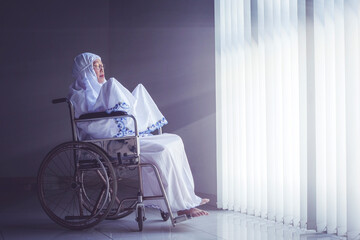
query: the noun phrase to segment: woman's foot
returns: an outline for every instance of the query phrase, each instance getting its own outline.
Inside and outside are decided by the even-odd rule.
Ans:
[[[187,210],[182,210],[177,212],[178,216],[186,214],[184,215],[187,215],[189,218],[189,216],[194,217],[198,217],[208,215],[210,214],[206,211],[196,208],[192,208]]]
[[[203,205],[208,203],[209,201],[210,203],[210,200],[206,198],[202,198],[204,199],[201,199],[201,201],[200,205]]]

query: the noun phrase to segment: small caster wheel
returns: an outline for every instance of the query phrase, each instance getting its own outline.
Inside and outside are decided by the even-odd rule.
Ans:
[[[137,213],[136,221],[138,222],[138,226],[140,233],[143,229],[143,222],[146,220],[145,215],[145,210],[144,205],[142,205],[138,204],[137,207],[136,213]]]
[[[160,210],[161,216],[164,221],[167,221],[169,219],[170,215],[169,213],[165,212]]]

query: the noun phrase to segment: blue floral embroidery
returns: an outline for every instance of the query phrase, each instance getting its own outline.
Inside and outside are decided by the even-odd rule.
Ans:
[[[132,135],[134,135],[134,131],[129,129],[127,126],[128,119],[124,117],[120,117],[122,118],[116,118],[114,119],[116,124],[117,124],[118,129],[118,133],[113,137],[122,137]]]
[[[163,118],[154,124],[153,124],[146,129],[146,130],[139,133],[141,135],[149,134],[154,131],[162,127],[168,123],[168,122],[165,118],[164,116]]]
[[[118,103],[112,108],[107,109],[106,112],[109,113],[116,111],[122,111],[122,110],[126,112],[129,109],[129,105],[126,103],[124,102],[120,102]]]
[[[118,118],[114,118],[114,120],[118,128],[118,133],[113,137],[123,137],[127,136],[134,135],[135,132],[127,127],[128,123],[128,118],[122,117]],[[139,132],[139,135],[142,136],[149,134],[154,131],[162,127],[168,123],[164,116],[163,118],[150,126],[144,131]],[[128,111],[130,107],[127,103],[123,102],[119,102],[112,108],[107,109],[106,112],[109,113],[116,111],[123,111],[127,112]]]
[[[127,126],[128,119],[124,117],[119,117],[121,118],[114,118],[114,120],[118,128],[118,133],[113,137],[122,137],[132,135],[134,135],[134,131],[129,129]],[[106,110],[107,113],[109,113],[117,111],[123,111],[127,112],[128,111],[130,107],[127,103],[123,102],[118,102],[115,106]]]

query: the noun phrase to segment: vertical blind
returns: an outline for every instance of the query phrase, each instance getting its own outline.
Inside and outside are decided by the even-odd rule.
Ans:
[[[216,66],[217,128],[217,177],[218,207],[257,216],[300,227],[356,238],[360,233],[360,61],[360,1],[356,0],[215,0]]]

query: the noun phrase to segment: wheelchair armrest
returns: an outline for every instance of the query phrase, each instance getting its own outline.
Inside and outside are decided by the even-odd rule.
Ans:
[[[138,137],[139,135],[138,129],[137,126],[137,122],[134,116],[127,113],[123,111],[117,111],[109,113],[105,112],[97,112],[87,113],[80,116],[76,119],[75,117],[73,123],[81,122],[85,122],[97,120],[109,119],[124,116],[122,117],[132,118],[134,123],[135,131],[135,136]]]
[[[122,111],[117,111],[109,113],[105,112],[96,112],[88,113],[81,115],[78,119],[84,120],[97,119],[101,118],[116,117],[127,115],[127,113]]]

